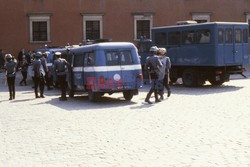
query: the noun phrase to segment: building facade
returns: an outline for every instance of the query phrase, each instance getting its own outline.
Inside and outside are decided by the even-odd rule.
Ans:
[[[11,53],[16,56],[21,49],[29,50],[33,50],[45,45],[54,46],[65,46],[67,43],[74,44],[82,43],[88,39],[100,39],[98,38],[112,39],[112,41],[126,41],[136,43],[141,36],[151,37],[150,31],[152,27],[171,25],[175,25],[177,21],[188,20],[195,20],[198,22],[211,22],[215,21],[236,22],[250,22],[250,0],[157,0],[20,0],[1,0],[0,7],[0,49],[3,49],[5,53]]]

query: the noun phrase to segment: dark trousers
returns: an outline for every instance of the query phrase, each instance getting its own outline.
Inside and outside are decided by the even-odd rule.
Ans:
[[[7,77],[8,88],[9,90],[10,99],[15,99],[15,77]]]
[[[169,74],[166,73],[165,78],[164,76],[163,84],[168,91],[170,91],[169,80]]]
[[[151,88],[148,93],[146,97],[145,101],[149,101],[150,98],[153,92],[154,92],[155,100],[156,101],[160,100],[158,98],[158,89],[159,89],[158,85],[159,81],[157,75],[155,74],[151,74],[152,83],[151,84]]]
[[[40,96],[43,96],[44,90],[44,78],[42,77],[38,77],[40,76],[36,77],[38,76],[34,77],[33,76],[34,86],[35,96],[38,97],[38,86],[40,91]]]
[[[47,89],[50,89],[50,85],[51,85],[50,79],[48,75],[48,73],[46,73],[45,76],[45,78]]]
[[[26,86],[27,73],[27,71],[23,71],[21,72],[22,74],[23,79],[20,81],[20,85],[21,83],[22,85],[23,81]]]
[[[66,98],[66,75],[57,75],[58,83],[60,84],[61,94],[61,98]]]

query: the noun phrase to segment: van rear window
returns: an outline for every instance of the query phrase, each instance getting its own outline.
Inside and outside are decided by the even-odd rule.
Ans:
[[[106,54],[106,63],[108,66],[119,65],[119,52],[117,51],[107,51]]]
[[[133,64],[133,60],[131,52],[132,51],[126,50],[125,51],[121,51],[120,54],[121,65],[128,65]]]

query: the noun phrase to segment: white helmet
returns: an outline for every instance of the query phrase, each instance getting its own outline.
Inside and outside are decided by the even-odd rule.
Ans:
[[[13,58],[11,54],[6,54],[5,57],[5,59],[12,59]]]
[[[157,52],[158,50],[157,46],[152,46],[149,51],[152,52]]]

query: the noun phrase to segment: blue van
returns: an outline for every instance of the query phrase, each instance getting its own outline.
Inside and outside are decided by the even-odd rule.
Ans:
[[[177,25],[173,26],[155,27],[152,30],[152,45],[156,45],[158,47],[163,47],[168,49],[167,54],[170,58],[172,66],[170,73],[170,79],[172,83],[176,82],[178,78],[182,78],[183,84],[186,86],[201,86],[208,80],[213,85],[220,85],[229,80],[231,75],[236,74],[242,74],[244,71],[244,65],[249,64],[248,45],[248,32],[249,26],[247,23],[233,22],[206,22],[208,23],[195,24]]]
[[[109,42],[105,43],[101,43],[89,45],[81,46],[77,48],[70,48],[70,59],[69,61],[71,66],[68,72],[68,88],[69,96],[73,97],[76,92],[87,92],[90,101],[95,101],[97,100],[106,93],[111,94],[118,92],[122,92],[125,99],[127,100],[131,100],[133,96],[138,94],[138,90],[142,85],[142,74],[141,65],[137,50],[134,44],[125,42]]]

